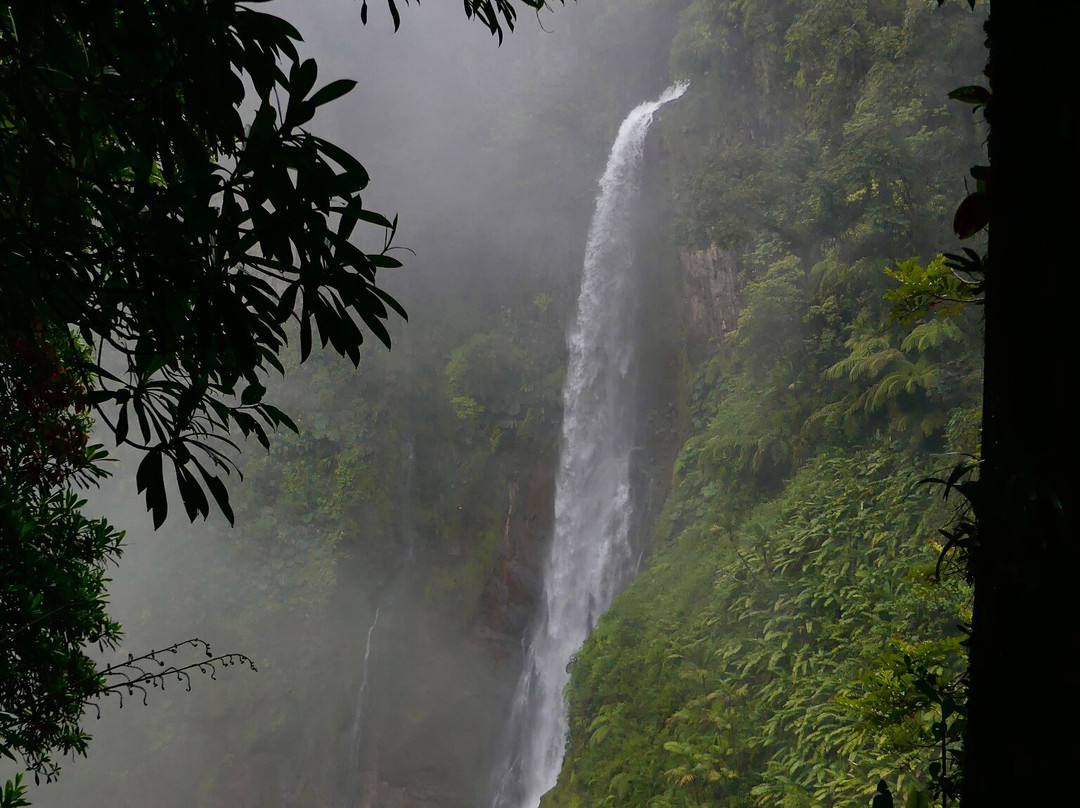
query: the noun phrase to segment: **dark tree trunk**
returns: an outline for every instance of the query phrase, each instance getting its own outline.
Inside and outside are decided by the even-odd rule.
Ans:
[[[986,337],[982,481],[978,487],[979,545],[972,550],[975,602],[971,647],[969,720],[965,746],[966,778],[962,802],[965,808],[1080,805],[1080,786],[1070,786],[1080,774],[1080,545],[1077,520],[1078,398],[1074,390],[1080,380],[1077,356],[1080,219],[1078,212],[1077,68],[1080,55],[1075,3],[1066,1],[993,0],[990,24],[990,231],[986,307]]]

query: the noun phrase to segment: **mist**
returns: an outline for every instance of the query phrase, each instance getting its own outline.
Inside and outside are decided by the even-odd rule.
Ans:
[[[825,736],[818,725],[782,724],[774,716],[817,715],[783,687],[809,680],[825,705],[858,702],[856,689],[895,648],[940,642],[942,682],[961,669],[957,623],[971,593],[961,585],[931,597],[916,582],[944,506],[896,492],[945,453],[971,450],[981,385],[978,318],[969,310],[928,332],[890,317],[884,268],[949,247],[957,178],[978,156],[984,132],[970,114],[943,106],[950,88],[978,78],[981,16],[925,3],[867,3],[851,43],[844,14],[771,0],[749,5],[680,0],[593,0],[522,13],[501,43],[453,2],[402,5],[400,31],[376,0],[366,26],[350,0],[276,0],[265,8],[290,20],[305,37],[301,52],[319,63],[317,87],[339,77],[357,80],[355,90],[321,109],[310,129],[351,152],[371,175],[364,206],[399,221],[391,252],[405,267],[379,271],[378,282],[410,315],[390,322],[391,350],[369,338],[358,368],[326,348],[302,363],[290,345],[284,378],[267,379],[267,397],[301,428],[273,436],[271,451],[247,441],[230,482],[236,527],[217,514],[189,525],[178,508],[156,532],[134,483],[137,458],[122,455],[87,507],[127,532],[123,559],[111,575],[110,614],[125,627],[118,660],[196,638],[254,661],[202,672],[106,700],[88,713],[89,757],[63,761],[59,779],[30,791],[37,808],[280,806],[284,808],[568,808],[579,805],[749,804],[751,798],[808,806],[820,782],[836,788],[836,805],[865,805],[879,777],[895,790],[932,782],[922,736],[886,757],[874,736]],[[624,118],[658,98],[614,244],[628,292],[582,294],[583,269],[595,259],[589,228],[605,191],[598,187]],[[561,525],[563,533],[618,537],[617,559],[596,592],[576,580],[601,552],[586,543],[555,564]],[[576,610],[574,645],[539,663],[534,653],[560,605]],[[613,427],[575,444],[567,413],[608,396]],[[788,601],[819,576],[858,605],[802,612]],[[575,335],[609,318],[610,333],[584,349]],[[361,248],[378,251],[386,234],[372,226],[357,235]],[[775,613],[796,640],[773,648],[781,629],[755,621]],[[527,755],[547,759],[543,777],[520,772]],[[555,685],[540,709],[535,698],[541,671]],[[196,661],[199,650],[184,646],[166,660]],[[593,499],[568,503],[571,488]]]
[[[392,351],[371,340],[359,369],[325,354],[269,383],[269,397],[298,420],[301,435],[279,434],[269,456],[253,441],[243,448],[244,479],[230,482],[238,517],[233,530],[218,516],[189,525],[176,513],[156,532],[133,485],[136,459],[122,457],[88,507],[127,532],[122,563],[112,574],[110,614],[125,627],[117,661],[194,637],[209,642],[215,653],[242,652],[258,667],[232,666],[157,688],[105,700],[87,723],[94,737],[88,759],[64,760],[59,780],[32,790],[36,806],[395,805],[473,806],[485,799],[521,658],[520,642],[534,604],[490,592],[500,581],[490,530],[529,533],[514,573],[528,578],[528,598],[536,597],[538,568],[552,508],[549,479],[556,459],[548,429],[558,421],[558,384],[596,183],[619,115],[667,81],[638,60],[597,53],[588,30],[605,10],[574,5],[522,16],[501,44],[454,5],[407,6],[396,34],[386,9],[373,4],[366,28],[353,2],[277,2],[271,10],[291,20],[304,36],[303,55],[318,60],[321,84],[341,76],[358,80],[357,88],[314,120],[313,130],[356,154],[370,174],[367,206],[400,220],[395,242],[405,268],[380,275],[380,281],[409,311],[409,322],[392,323]],[[417,389],[412,380],[429,372],[439,385],[454,346],[466,341],[487,318],[493,331],[524,315],[531,320],[518,331],[552,343],[539,369],[549,378],[514,382],[548,386],[549,413],[535,415],[545,452],[530,469],[489,471],[448,487],[444,467],[475,460],[455,445],[473,436],[440,432],[429,389]],[[341,489],[327,492],[324,481],[291,478],[311,462],[336,465]],[[573,108],[600,101],[607,109],[599,118],[579,119]],[[664,54],[669,30],[635,34],[656,39],[655,53]],[[620,63],[634,65],[636,82],[618,74]],[[197,660],[196,651],[181,647],[176,662]],[[509,474],[516,495],[511,503],[504,482]]]

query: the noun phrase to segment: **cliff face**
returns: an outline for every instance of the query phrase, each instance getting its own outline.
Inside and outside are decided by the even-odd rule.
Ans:
[[[739,253],[730,249],[720,249],[714,242],[706,250],[681,249],[679,259],[682,275],[682,295],[685,306],[686,343],[691,356],[701,358],[707,356],[728,332],[736,328],[740,303],[738,276]]]
[[[521,639],[534,613],[542,586],[542,567],[546,550],[551,540],[554,515],[554,482],[555,458],[547,453],[532,463],[523,483],[507,482],[506,510],[497,557],[485,584],[473,630],[473,637],[490,644],[494,659],[506,660],[511,667],[519,661]]]
[[[369,686],[372,695],[364,725],[360,763],[364,804],[405,808],[474,808],[486,800],[491,771],[521,664],[522,638],[535,609],[541,586],[541,570],[552,528],[554,505],[554,452],[550,449],[533,453],[510,448],[495,465],[507,473],[502,477],[490,468],[489,489],[478,501],[462,503],[460,518],[474,538],[461,540],[451,555],[419,547],[408,580],[383,609],[388,622],[381,637],[394,639],[373,650]],[[442,613],[431,613],[433,584],[437,587]],[[399,612],[397,604],[408,601],[416,605]]]

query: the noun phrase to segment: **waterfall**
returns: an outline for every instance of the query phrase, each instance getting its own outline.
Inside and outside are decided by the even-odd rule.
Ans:
[[[562,764],[568,726],[563,691],[570,678],[566,666],[619,589],[630,579],[635,562],[631,538],[630,453],[633,447],[633,393],[628,376],[634,351],[632,318],[633,208],[638,189],[645,137],[655,112],[664,104],[680,97],[688,85],[676,84],[654,101],[638,105],[624,120],[613,145],[600,185],[586,248],[576,323],[568,337],[569,363],[564,391],[564,418],[560,462],[556,480],[554,540],[544,571],[543,599],[527,640],[524,666],[515,694],[502,765],[495,776],[493,808],[536,808],[542,795],[553,787]]]
[[[379,622],[381,612],[386,612],[391,623],[391,634],[393,629],[395,587],[414,558],[416,550],[416,527],[414,514],[416,458],[414,440],[409,435],[405,440],[405,463],[400,485],[402,496],[398,525],[402,553],[393,572],[385,582],[375,600],[376,606],[373,619],[367,630],[360,672],[360,681],[353,712],[353,720],[349,735],[343,787],[342,808],[355,808],[367,804],[370,797],[364,794],[363,783],[365,760],[365,726],[368,718],[365,712],[372,648],[372,639]]]
[[[404,485],[404,505],[401,519],[404,554],[403,564],[406,564],[412,560],[415,554],[416,537],[415,510],[414,506],[415,498],[415,468],[416,464],[414,440],[411,436],[406,439],[407,457]]]
[[[376,608],[374,618],[367,631],[361,671],[361,679],[354,711],[354,718],[349,741],[349,756],[347,774],[347,785],[343,808],[354,808],[359,798],[363,751],[362,745],[364,722],[363,710],[368,683],[369,662],[372,644],[372,636],[378,624],[380,609]]]

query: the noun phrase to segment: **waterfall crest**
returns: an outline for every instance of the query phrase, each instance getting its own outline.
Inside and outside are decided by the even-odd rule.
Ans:
[[[631,403],[633,399],[628,376],[634,352],[632,322],[633,204],[638,192],[645,137],[657,109],[682,95],[688,85],[676,83],[655,100],[635,107],[621,125],[602,176],[586,248],[576,323],[568,337],[569,362],[564,391],[564,416],[560,463],[556,480],[554,541],[544,570],[543,600],[527,640],[525,663],[515,694],[504,757],[494,785],[493,808],[536,808],[542,795],[554,785],[562,763],[568,726],[563,693],[569,678],[566,666],[615,595],[633,573],[635,562],[631,538],[630,455],[633,444]]]

